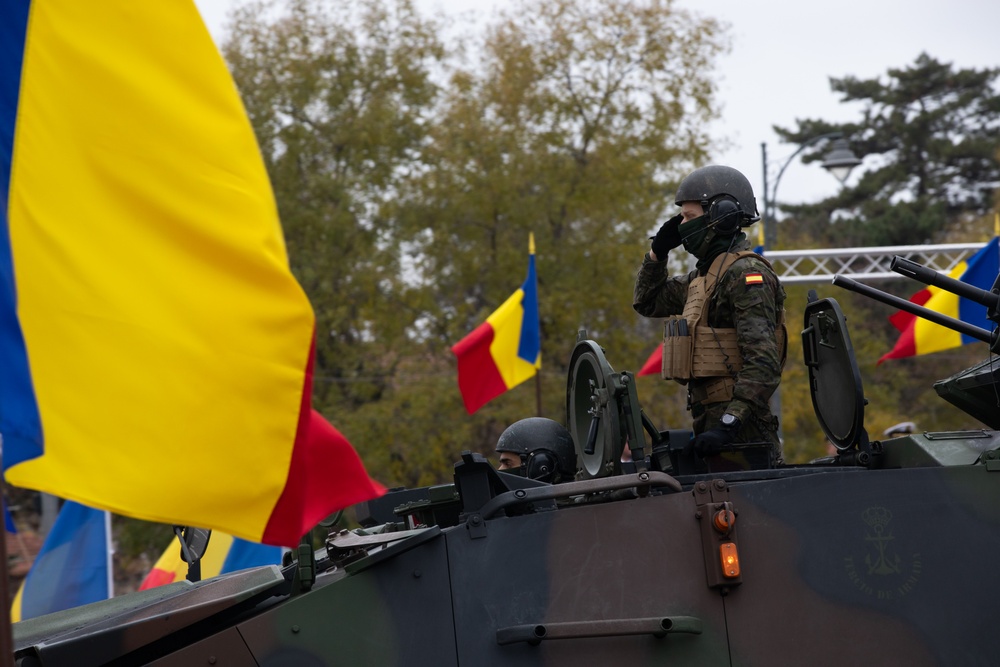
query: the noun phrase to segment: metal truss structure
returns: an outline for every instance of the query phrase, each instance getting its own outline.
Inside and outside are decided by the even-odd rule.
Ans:
[[[787,283],[830,282],[837,274],[861,281],[871,281],[902,277],[889,269],[891,261],[897,255],[935,270],[946,274],[983,247],[984,243],[949,244],[794,250],[768,251],[763,254],[771,263],[781,281]]]

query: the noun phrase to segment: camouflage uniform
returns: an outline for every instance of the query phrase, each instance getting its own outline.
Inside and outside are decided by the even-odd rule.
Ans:
[[[744,366],[734,374],[735,386],[732,400],[704,405],[689,400],[693,418],[693,431],[698,434],[718,424],[721,417],[727,412],[740,419],[741,427],[737,437],[738,442],[772,442],[777,460],[781,460],[780,445],[777,434],[778,419],[771,414],[768,401],[780,382],[781,368],[785,350],[779,349],[776,328],[785,298],[784,290],[770,266],[756,255],[738,259],[720,279],[708,306],[707,321],[711,327],[735,328]],[[684,310],[690,281],[697,275],[696,270],[682,276],[668,276],[667,261],[652,261],[647,253],[637,275],[634,291],[633,309],[645,317],[667,317],[681,314]],[[689,392],[697,393],[699,383],[704,383],[711,378],[698,378],[689,381]],[[760,273],[764,280],[757,284],[748,284],[745,275]],[[750,249],[746,240],[734,247],[734,251]]]

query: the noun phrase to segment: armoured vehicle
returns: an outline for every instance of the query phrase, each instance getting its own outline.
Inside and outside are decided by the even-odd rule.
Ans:
[[[255,568],[195,583],[182,582],[19,623],[13,629],[17,665],[115,665],[425,665],[429,666],[540,665],[995,665],[1000,654],[992,633],[1000,616],[1000,584],[992,564],[1000,549],[1000,366],[996,331],[959,327],[990,344],[988,361],[936,384],[938,394],[987,426],[959,432],[922,432],[882,441],[870,439],[864,424],[865,399],[845,320],[835,299],[810,297],[801,334],[816,415],[838,453],[803,465],[772,465],[765,449],[749,443],[701,461],[688,451],[689,431],[658,428],[642,413],[631,372],[615,372],[598,344],[581,334],[572,356],[567,386],[567,419],[578,457],[577,480],[554,485],[495,471],[479,454],[463,453],[450,485],[398,491],[357,508],[361,529],[331,532],[320,550],[305,544],[281,566]],[[898,259],[900,269],[986,305],[991,320],[998,323],[998,284],[989,292],[974,289]],[[835,282],[924,316],[919,307],[839,277]],[[627,443],[632,461],[621,461]]]

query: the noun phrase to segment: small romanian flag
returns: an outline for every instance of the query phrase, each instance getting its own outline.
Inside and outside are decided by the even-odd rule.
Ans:
[[[247,568],[273,564],[280,565],[282,561],[283,551],[280,547],[255,543],[240,539],[219,531],[213,531],[207,548],[201,561],[201,578],[205,579],[219,575]],[[186,579],[188,571],[188,563],[182,559],[179,544],[175,538],[170,544],[141,583],[139,590],[144,590]]]
[[[534,238],[532,233],[529,237],[529,262],[527,276],[523,284],[482,324],[451,348],[457,359],[459,388],[468,413],[472,414],[489,401],[536,375],[541,366],[540,327],[535,260]]]

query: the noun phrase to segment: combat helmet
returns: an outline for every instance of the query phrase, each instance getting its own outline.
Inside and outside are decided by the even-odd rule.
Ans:
[[[533,417],[520,420],[511,425],[499,436],[495,452],[511,452],[519,455],[522,463],[519,473],[529,478],[552,483],[569,481],[574,478],[576,471],[576,452],[571,434],[566,428],[554,420],[538,417]]]
[[[675,203],[679,206],[686,201],[698,201],[709,216],[709,224],[713,225],[718,233],[732,233],[759,220],[759,216],[752,187],[746,177],[739,171],[731,167],[719,165],[710,165],[695,170],[682,180],[675,197]]]

